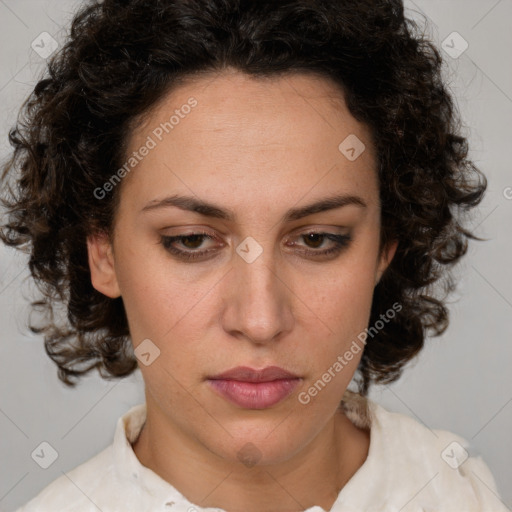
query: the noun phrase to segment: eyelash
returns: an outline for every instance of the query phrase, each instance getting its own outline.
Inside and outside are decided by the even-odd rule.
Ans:
[[[167,236],[161,235],[160,242],[168,252],[181,259],[188,261],[196,260],[205,256],[213,250],[195,251],[184,251],[177,249],[172,244],[177,241],[181,241],[184,239],[199,236],[208,239],[214,240],[216,238],[205,232],[196,232],[175,236]],[[348,246],[351,240],[351,235],[339,234],[313,231],[299,235],[299,237],[305,237],[311,235],[323,236],[334,243],[334,247],[323,251],[312,250],[301,251],[308,256],[317,257],[328,256],[334,254],[339,254],[342,250]]]

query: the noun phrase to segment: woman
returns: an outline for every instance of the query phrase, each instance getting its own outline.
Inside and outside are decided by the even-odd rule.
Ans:
[[[1,238],[9,245],[31,248],[30,269],[44,296],[36,305],[51,313],[60,301],[67,306],[69,324],[61,325],[50,315],[47,324],[31,328],[44,335],[45,346],[66,385],[95,368],[106,378],[124,377],[139,367],[144,378],[146,401],[119,419],[112,445],[49,486],[20,510],[115,510],[338,511],[503,510],[491,472],[481,458],[469,456],[465,439],[444,430],[431,431],[411,418],[389,412],[366,397],[371,384],[395,382],[406,363],[421,351],[426,334],[439,334],[447,328],[448,314],[440,293],[454,288],[448,269],[465,254],[471,233],[460,222],[460,214],[479,204],[486,187],[485,178],[467,157],[467,142],[456,130],[456,112],[440,75],[441,57],[431,43],[414,34],[414,25],[405,19],[401,2],[191,0],[88,3],[75,18],[68,43],[49,63],[49,75],[38,83],[11,138],[15,154],[4,170],[5,181],[21,170],[11,197],[3,200],[10,213]],[[347,389],[354,377],[358,392]]]

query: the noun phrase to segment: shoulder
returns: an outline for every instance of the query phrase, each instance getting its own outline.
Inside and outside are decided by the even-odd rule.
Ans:
[[[97,495],[99,490],[106,485],[111,486],[113,478],[113,464],[112,445],[82,464],[69,471],[64,473],[46,487],[36,496],[15,512],[37,512],[54,510],[65,511],[92,511],[97,512],[97,506],[90,500],[89,496]]]
[[[464,438],[450,431],[430,428],[419,420],[404,414],[391,412],[374,402],[368,401],[368,406],[372,420],[372,429],[375,429],[373,455],[378,457],[386,474],[383,483],[394,496],[394,504],[404,506],[403,512],[414,511],[431,511],[500,512],[507,510],[500,498],[493,476],[488,467],[472,445]]]
[[[52,511],[67,512],[92,512],[112,510],[133,510],[132,505],[138,510],[142,510],[138,504],[143,500],[138,483],[139,464],[131,448],[131,442],[140,430],[145,418],[145,403],[133,407],[118,419],[112,444],[82,464],[63,474],[47,486],[36,496],[15,512],[48,512]]]

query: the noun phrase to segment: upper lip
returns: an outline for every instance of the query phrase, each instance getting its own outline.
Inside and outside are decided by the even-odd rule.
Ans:
[[[239,366],[226,371],[220,374],[210,377],[210,379],[217,380],[234,380],[248,382],[268,382],[281,379],[294,379],[299,377],[277,366],[271,366],[258,370],[243,366]]]

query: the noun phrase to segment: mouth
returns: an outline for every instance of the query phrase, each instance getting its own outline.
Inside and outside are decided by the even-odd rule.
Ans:
[[[240,407],[248,409],[265,409],[282,401],[290,395],[303,379],[277,366],[270,366],[258,371],[248,367],[237,367],[212,377],[208,378],[208,382],[214,391],[228,401]]]

